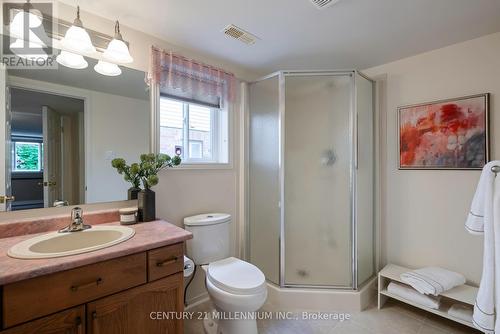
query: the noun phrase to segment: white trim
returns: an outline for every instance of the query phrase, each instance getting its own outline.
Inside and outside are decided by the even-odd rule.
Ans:
[[[233,169],[233,165],[229,163],[184,163],[180,165],[173,168],[169,169],[169,171],[182,170],[229,170]]]
[[[79,99],[84,101],[84,141],[85,169],[84,174],[85,174],[83,187],[85,191],[84,203],[87,203],[88,193],[86,190],[87,184],[91,170],[90,165],[90,151],[92,147],[91,124],[90,120],[92,118],[90,106],[92,100],[88,90],[67,86],[41,81],[30,79],[13,76],[8,76],[8,85],[12,88],[16,88],[51,94]]]
[[[240,117],[238,127],[240,129],[239,136],[239,167],[238,182],[239,192],[238,203],[239,207],[238,214],[239,218],[238,222],[239,232],[239,257],[244,260],[249,261],[249,244],[248,239],[250,234],[248,220],[247,194],[248,184],[248,149],[249,104],[248,97],[249,87],[247,82],[240,82]]]
[[[160,123],[160,101],[159,84],[154,84],[149,86],[150,92],[150,129],[152,129],[150,132],[150,152],[155,153],[159,152],[159,145],[160,131],[153,131],[153,129],[159,129]]]
[[[220,135],[221,128],[220,123],[220,113],[223,112],[227,113],[228,120],[227,124],[228,128],[228,149],[228,163],[221,163],[216,161],[212,162],[205,160],[198,161],[191,159],[170,170],[230,170],[234,168],[234,163],[233,163],[235,154],[234,149],[234,130],[237,125],[237,117],[233,114],[238,111],[235,103],[232,103],[228,106],[221,108],[216,120],[217,125],[215,131],[219,132],[219,134],[213,135],[211,139],[215,143],[214,138],[217,138],[218,146],[216,150],[212,149],[212,157],[218,159],[219,159],[220,155],[221,140]],[[155,142],[153,153],[158,153],[160,150],[160,121],[160,105],[159,101],[161,97],[158,89],[155,96],[153,92],[151,95],[152,114],[157,115],[158,122],[151,122],[151,143]],[[189,145],[183,144],[184,150],[183,155],[189,154]],[[184,124],[184,128],[189,131],[188,127],[189,121],[185,115]],[[170,99],[175,100],[175,97],[164,97]],[[212,126],[214,122],[214,117],[212,117]],[[183,136],[184,142],[186,139],[186,135]],[[157,104],[153,103],[158,98]],[[182,101],[186,105],[190,103]],[[215,108],[211,108],[211,110],[218,110]],[[213,125],[211,130],[214,130]]]

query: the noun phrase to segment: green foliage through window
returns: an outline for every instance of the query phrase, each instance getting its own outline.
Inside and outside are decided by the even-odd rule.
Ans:
[[[36,172],[41,171],[41,157],[42,151],[40,143],[30,142],[14,142],[15,149],[14,160],[14,171],[27,171]]]

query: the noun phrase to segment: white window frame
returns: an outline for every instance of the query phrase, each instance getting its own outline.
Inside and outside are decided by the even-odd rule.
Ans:
[[[217,131],[212,131],[212,143],[217,143],[212,153],[212,160],[201,159],[197,162],[196,159],[183,160],[180,165],[171,170],[196,169],[233,169],[233,141],[234,117],[227,107],[219,109],[220,112],[215,112],[216,108],[212,108],[211,128],[217,127]],[[160,150],[160,99],[165,97],[176,101],[175,97],[160,96],[159,86],[157,84],[151,91],[151,109],[152,113],[151,124],[151,151],[158,154]],[[219,162],[219,151],[222,147],[221,139],[220,137],[222,120],[220,116],[222,112],[227,114],[227,162]],[[184,103],[183,144],[183,155],[189,156],[189,148],[188,137],[186,131],[189,131],[189,113],[185,111],[188,104],[196,105],[196,102],[187,102],[179,99],[177,100]],[[202,104],[198,104],[202,106],[206,106]]]

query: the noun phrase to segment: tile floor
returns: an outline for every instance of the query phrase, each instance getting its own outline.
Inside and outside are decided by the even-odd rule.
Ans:
[[[302,320],[266,320],[258,321],[259,334],[353,334],[481,334],[473,329],[442,318],[396,301],[388,301],[382,310],[378,310],[375,305],[362,312],[352,314],[350,320],[341,321],[329,320],[316,320],[312,321]],[[193,319],[185,321],[185,334],[204,334],[202,320]],[[203,312],[211,310],[211,302],[206,302],[187,311],[194,312]]]

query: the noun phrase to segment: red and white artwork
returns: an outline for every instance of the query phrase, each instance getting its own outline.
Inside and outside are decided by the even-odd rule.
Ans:
[[[488,94],[474,96],[399,108],[399,139],[400,169],[481,169],[488,160]]]

